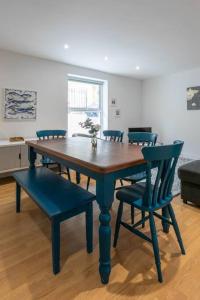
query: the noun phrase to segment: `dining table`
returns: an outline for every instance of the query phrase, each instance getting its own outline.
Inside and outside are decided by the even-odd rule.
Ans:
[[[110,222],[111,218],[110,211],[114,199],[115,185],[116,180],[146,170],[146,164],[141,150],[141,146],[137,145],[133,145],[126,143],[117,143],[98,139],[97,147],[93,149],[90,139],[83,137],[69,137],[69,138],[42,140],[37,140],[27,141],[29,157],[30,168],[34,168],[36,159],[38,154],[48,157],[64,166],[74,170],[79,173],[90,177],[96,180],[96,198],[99,208],[99,271],[102,283],[108,283],[111,270],[111,260],[110,256],[111,246],[111,229]],[[167,233],[169,230],[169,226],[166,221],[162,221],[163,229]],[[167,219],[168,215],[166,209],[163,209],[162,213]]]

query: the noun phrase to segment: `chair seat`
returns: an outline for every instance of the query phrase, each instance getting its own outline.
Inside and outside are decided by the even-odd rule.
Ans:
[[[154,211],[159,209],[166,205],[166,203],[171,201],[172,197],[171,193],[167,199],[165,197],[165,201],[160,200],[160,202],[158,203],[156,203],[156,205],[151,207],[148,205],[149,206],[145,206],[143,203],[144,193],[145,195],[146,182],[140,182],[142,183],[138,183],[128,186],[126,186],[120,189],[116,194],[116,198],[119,200],[134,206],[135,207],[141,210],[148,211]],[[152,190],[154,186],[152,184]]]
[[[125,181],[137,182],[145,179],[146,177],[146,172],[141,172],[136,174],[123,178],[121,179]]]
[[[41,160],[41,162],[43,165],[47,164],[45,165],[49,164],[47,165],[52,164],[56,164],[56,162],[51,159],[47,157],[43,157]]]

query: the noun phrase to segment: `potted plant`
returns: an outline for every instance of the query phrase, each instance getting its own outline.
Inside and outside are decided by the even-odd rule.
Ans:
[[[92,120],[89,118],[88,118],[84,121],[86,122],[80,122],[79,124],[82,128],[89,129],[88,131],[91,136],[91,139],[92,147],[95,148],[97,147],[97,135],[101,127],[99,124],[94,124]]]

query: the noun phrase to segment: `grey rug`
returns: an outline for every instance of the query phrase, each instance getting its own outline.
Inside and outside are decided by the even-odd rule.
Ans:
[[[180,157],[178,161],[175,173],[174,181],[172,189],[172,194],[175,196],[179,194],[180,192],[180,181],[178,177],[178,168],[183,165],[188,163],[189,162],[193,160],[191,159]],[[153,170],[152,173],[152,177],[155,178],[156,176],[156,172],[157,174],[156,170]]]

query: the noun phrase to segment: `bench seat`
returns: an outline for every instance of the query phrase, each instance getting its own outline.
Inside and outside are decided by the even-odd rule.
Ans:
[[[16,172],[12,175],[16,181],[29,195],[47,215],[50,218],[64,214],[85,205],[95,199],[95,196],[91,193],[85,190],[79,186],[65,179],[49,169],[45,167],[35,168]]]
[[[22,187],[31,198],[43,211],[51,221],[52,237],[52,251],[53,269],[54,275],[60,271],[60,224],[61,222],[79,214],[85,212],[86,216],[86,232],[87,250],[89,254],[93,249],[93,226],[92,203],[96,196],[85,190],[79,186],[60,176],[49,169],[44,167],[39,168],[29,168],[28,170],[18,171],[12,174],[16,182],[16,210],[19,214],[21,206],[21,189]]]

